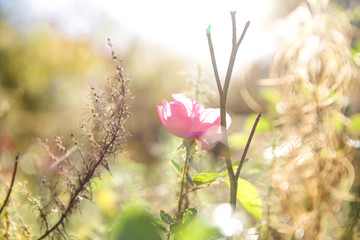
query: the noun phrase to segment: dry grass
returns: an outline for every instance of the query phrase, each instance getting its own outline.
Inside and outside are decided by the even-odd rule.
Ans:
[[[269,205],[280,207],[268,209],[270,216],[269,220],[272,231],[266,233],[264,239],[340,239],[344,231],[349,224],[345,205],[346,201],[354,200],[354,196],[349,193],[354,179],[353,150],[347,143],[350,138],[350,134],[344,130],[349,121],[344,114],[350,95],[355,86],[355,82],[358,72],[353,63],[349,52],[351,37],[351,27],[345,15],[338,12],[325,11],[309,14],[308,18],[298,25],[298,33],[296,37],[285,42],[274,58],[271,70],[271,74],[278,87],[282,97],[283,114],[279,118],[279,122],[282,129],[282,143],[286,143],[288,153],[280,155],[274,157],[272,177],[274,203]]]

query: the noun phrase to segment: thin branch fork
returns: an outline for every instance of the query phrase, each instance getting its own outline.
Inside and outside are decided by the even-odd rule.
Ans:
[[[234,11],[230,12],[232,21],[232,29],[233,33],[232,38],[232,49],[230,58],[225,78],[224,85],[222,86],[218,71],[214,50],[211,37],[210,26],[206,30],[211,58],[214,73],[220,98],[220,109],[222,132],[222,138],[225,143],[225,161],[228,172],[230,184],[230,203],[235,210],[236,206],[236,202],[237,184],[238,174],[240,174],[239,167],[235,176],[232,166],[232,163],[230,157],[230,153],[229,148],[227,142],[228,140],[226,126],[226,104],[228,91],[230,82],[237,53],[243,39],[250,24],[249,20],[245,26],[242,33],[240,38],[237,41],[236,30],[236,17],[235,19],[236,12]]]
[[[13,187],[15,180],[15,176],[17,172],[18,161],[19,159],[19,154],[17,154],[17,156],[15,158],[14,170],[13,172],[10,186],[5,199],[2,205],[0,211],[0,215],[4,209],[10,197]]]
[[[232,21],[233,29],[233,43],[232,50],[229,62],[227,71],[223,88],[223,92],[225,96],[225,100],[226,99],[230,82],[232,76],[233,68],[234,66],[237,53],[238,50],[244,38],[248,28],[250,24],[250,23],[248,20],[246,23],[242,33],[238,41],[236,43],[236,26],[235,13],[237,12],[231,12]]]

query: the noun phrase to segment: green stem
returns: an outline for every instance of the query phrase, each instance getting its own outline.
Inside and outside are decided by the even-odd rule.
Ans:
[[[194,141],[193,139],[184,139],[183,145],[184,143],[186,150],[186,156],[183,170],[182,174],[182,178],[180,194],[178,202],[178,216],[180,219],[182,206],[183,198],[183,193],[185,182],[185,178],[188,166],[189,158],[190,158],[193,145]]]
[[[236,207],[236,202],[237,184],[237,180],[235,177],[234,171],[233,171],[231,159],[230,155],[230,151],[228,145],[228,136],[226,126],[226,104],[223,102],[220,103],[221,107],[221,124],[222,128],[221,130],[222,138],[224,142],[224,154],[226,166],[228,173],[230,184],[230,204],[235,211]]]

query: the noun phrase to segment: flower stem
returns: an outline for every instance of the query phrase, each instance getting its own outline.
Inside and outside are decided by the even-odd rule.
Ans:
[[[181,185],[180,194],[178,202],[178,216],[180,219],[182,206],[183,198],[183,191],[185,183],[185,178],[188,166],[189,158],[190,158],[193,145],[194,141],[193,139],[184,139],[183,143],[186,149],[186,154],[184,166],[182,174],[182,178]]]

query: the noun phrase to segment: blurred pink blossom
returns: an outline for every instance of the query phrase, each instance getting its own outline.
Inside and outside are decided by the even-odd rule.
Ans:
[[[203,104],[197,102],[184,96],[183,94],[172,94],[174,102],[167,102],[164,98],[163,102],[163,106],[157,106],[157,111],[160,119],[164,127],[171,133],[182,138],[191,138],[203,142],[208,143],[214,139],[217,139],[221,131],[221,125],[220,108],[204,108]],[[226,117],[227,123],[227,128],[230,126],[231,120],[230,116],[227,113]]]

